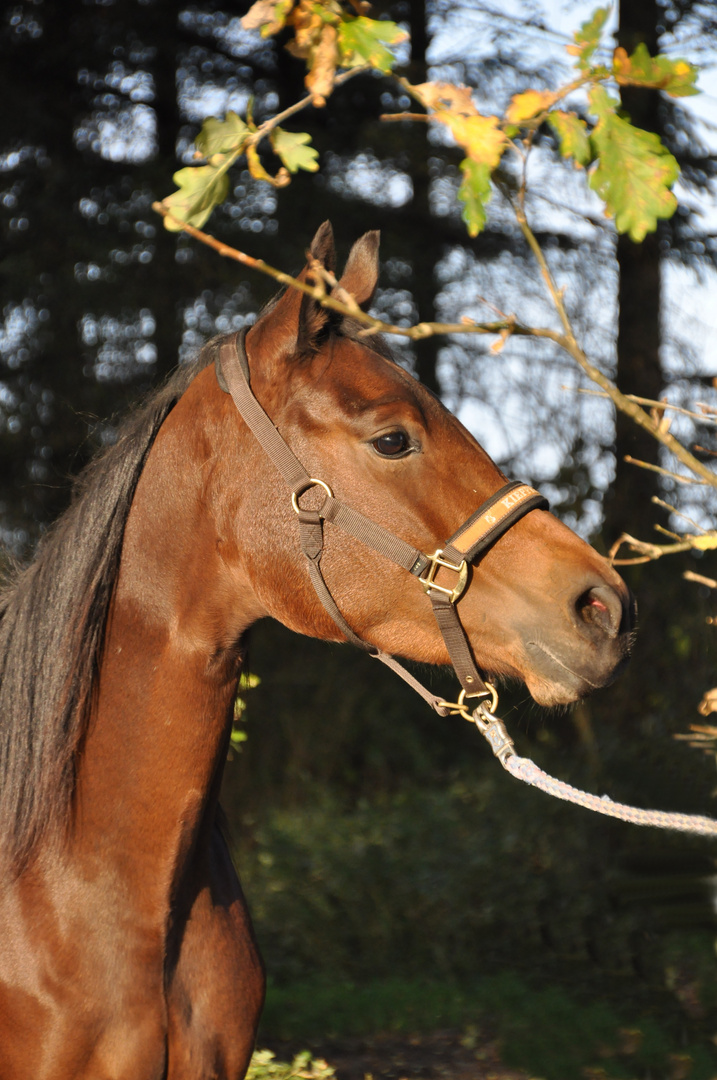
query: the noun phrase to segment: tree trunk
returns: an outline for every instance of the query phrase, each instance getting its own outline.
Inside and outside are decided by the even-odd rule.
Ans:
[[[617,247],[619,274],[617,358],[617,383],[622,391],[653,399],[659,398],[663,388],[659,351],[661,335],[660,229],[638,245],[625,235],[619,237]],[[626,455],[655,463],[658,459],[658,444],[624,415],[618,413],[616,424],[616,477],[605,503],[605,539],[610,544],[623,530],[642,537],[649,537],[655,517],[651,497],[659,489],[654,475],[623,461]],[[624,0],[620,7],[620,25],[617,36],[618,42],[630,53],[642,41],[652,53],[657,51],[658,4],[654,0]],[[661,125],[658,92],[627,86],[622,91],[623,105],[636,127],[659,133]]]
[[[436,254],[434,244],[427,242],[415,244],[411,259],[413,267],[413,293],[420,321],[434,321],[436,317],[435,304],[435,266]],[[414,164],[413,183],[412,216],[429,226],[431,221],[429,160],[431,149],[428,139],[428,125],[414,124],[409,135],[412,140],[420,140],[420,150],[411,151],[411,159]],[[412,82],[421,84],[427,80],[426,53],[429,41],[426,24],[426,9],[425,0],[410,5],[411,65],[410,77]],[[437,372],[438,340],[435,336],[414,342],[415,368],[418,378],[431,390],[438,393],[440,388]]]

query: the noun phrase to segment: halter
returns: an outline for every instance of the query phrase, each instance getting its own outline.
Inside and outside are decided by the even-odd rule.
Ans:
[[[327,482],[309,475],[251,392],[249,369],[245,346],[246,327],[224,342],[217,353],[215,365],[219,386],[230,394],[240,414],[289,487],[291,503],[299,521],[301,550],[305,554],[312,584],[321,603],[347,639],[390,667],[426,700],[441,716],[456,711],[468,716],[465,698],[495,701],[495,691],[480,675],[456,607],[467,585],[470,564],[533,508],[548,508],[547,500],[533,488],[520,482],[509,482],[487,499],[441,547],[428,556],[336,498]],[[321,569],[324,521],[332,523],[418,578],[429,598],[454,669],[462,688],[457,704],[448,703],[430,693],[395,658],[360,638],[344,619],[324,579]],[[318,509],[302,508],[300,498],[313,487],[323,490],[325,497]],[[448,573],[456,575],[445,583]]]
[[[700,816],[639,809],[582,791],[544,773],[529,759],[518,756],[503,721],[493,714],[498,701],[495,689],[480,677],[455,606],[467,586],[470,564],[531,509],[548,507],[547,500],[530,486],[514,482],[506,484],[480,506],[447,542],[445,547],[428,556],[334,497],[330,486],[322,480],[310,477],[253,395],[244,343],[246,328],[220,345],[214,365],[220,387],[231,395],[240,414],[291,490],[291,504],[299,520],[301,544],[318,598],[347,639],[387,665],[424,698],[439,715],[457,714],[474,723],[503,767],[515,777],[558,798],[581,805],[599,813],[636,824],[716,836],[717,820]],[[449,703],[433,695],[393,657],[360,638],[345,621],[326,584],[320,569],[324,521],[330,522],[419,578],[429,597],[461,688],[457,703]],[[323,490],[326,498],[318,509],[301,508],[301,496],[315,486]],[[435,581],[441,569],[457,575],[451,587]],[[466,698],[478,699],[471,713]]]

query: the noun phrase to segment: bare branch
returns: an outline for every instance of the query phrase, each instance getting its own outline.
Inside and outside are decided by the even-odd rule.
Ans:
[[[688,570],[683,572],[683,579],[704,585],[710,588],[717,588],[717,580],[704,576]]]
[[[631,455],[625,455],[624,460],[628,463],[649,471],[655,472],[669,477],[675,481],[682,484],[692,484],[703,485],[705,481],[678,474],[657,465],[633,458]]]
[[[563,336],[550,328],[526,326],[517,322],[511,317],[488,323],[463,322],[451,323],[420,323],[410,327],[398,326],[376,318],[363,311],[352,298],[343,301],[336,296],[327,295],[323,279],[319,284],[302,281],[273,267],[261,259],[257,259],[174,217],[162,203],[154,202],[151,208],[164,217],[168,217],[184,232],[213,249],[219,254],[267,275],[281,284],[294,288],[310,296],[323,306],[362,323],[366,334],[382,333],[400,336],[415,340],[440,335],[473,333],[483,335],[499,336],[504,332],[529,337],[545,338],[560,344]],[[321,277],[332,282],[337,280],[322,269]]]
[[[628,393],[625,397],[638,404],[668,410],[688,417],[702,423],[709,422],[717,424],[717,416],[706,416],[704,411],[698,412],[663,401],[659,401]],[[561,389],[574,391],[575,393],[605,398],[610,397],[606,392],[586,387],[578,388],[563,385]],[[696,403],[696,408],[705,409],[706,407],[700,403]],[[704,450],[700,446],[695,449]],[[710,410],[716,414],[717,410]]]

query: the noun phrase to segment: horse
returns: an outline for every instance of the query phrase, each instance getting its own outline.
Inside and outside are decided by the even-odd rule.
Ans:
[[[483,677],[520,679],[542,706],[570,703],[613,680],[628,658],[633,621],[631,594],[607,561],[528,495],[529,507],[464,572],[459,596],[452,559],[441,559],[439,545],[481,506],[505,488],[506,478],[461,423],[351,318],[326,310],[314,297],[291,287],[260,313],[244,338],[244,362],[255,405],[307,474],[292,490],[223,385],[221,363],[238,348],[234,338],[216,339],[127,417],[115,443],[90,464],[78,481],[69,508],[43,539],[33,562],[15,570],[0,600],[0,1080],[241,1080],[250,1060],[264,995],[264,973],[246,906],[221,827],[218,793],[231,729],[232,711],[250,626],[270,616],[297,632],[334,642],[354,637],[372,652],[446,665],[450,654],[425,593],[459,611],[463,653]],[[437,552],[419,569],[351,533],[325,522],[320,575],[336,612],[326,606],[299,541],[303,528],[316,535],[316,497],[339,499],[379,535],[395,535],[398,551]],[[337,287],[366,309],[379,277],[377,232],[355,242]],[[334,267],[333,235],[327,222],[315,235],[301,279]]]

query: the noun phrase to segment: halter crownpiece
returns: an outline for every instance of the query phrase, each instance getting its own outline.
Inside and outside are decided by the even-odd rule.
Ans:
[[[301,548],[307,559],[312,584],[325,609],[349,641],[386,663],[425,698],[438,713],[444,715],[454,708],[429,692],[392,657],[360,638],[346,622],[324,580],[320,565],[323,548],[323,523],[328,521],[419,578],[431,602],[436,619],[464,695],[481,700],[490,699],[493,693],[480,674],[455,607],[467,584],[470,563],[522,517],[535,508],[548,508],[547,500],[529,485],[513,482],[506,484],[480,506],[440,549],[428,556],[336,498],[329,484],[308,474],[251,391],[249,369],[244,342],[246,327],[224,342],[218,350],[215,366],[220,387],[230,394],[240,414],[290,488],[292,506],[299,520]],[[323,490],[325,497],[319,509],[302,508],[300,500],[305,491],[317,487]],[[443,571],[453,571],[457,576],[445,585]]]

